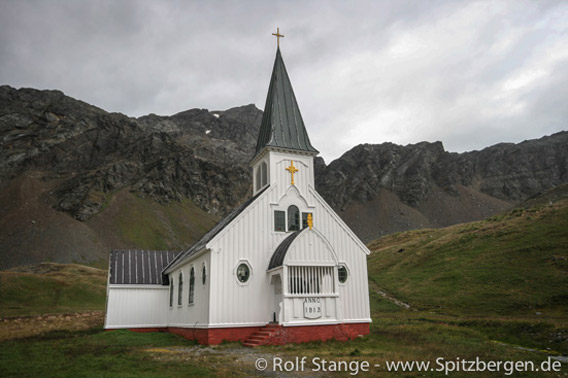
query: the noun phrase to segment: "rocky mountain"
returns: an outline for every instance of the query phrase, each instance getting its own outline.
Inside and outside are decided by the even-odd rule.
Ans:
[[[212,112],[202,109],[193,109],[168,117],[151,115],[135,119],[117,113],[111,114],[92,106],[68,97],[59,91],[15,90],[4,85],[0,89],[0,129],[2,144],[0,152],[0,178],[3,182],[29,171],[39,172],[43,180],[63,179],[54,194],[54,208],[72,214],[78,220],[85,221],[100,210],[103,204],[98,193],[108,193],[127,187],[137,193],[149,196],[159,201],[188,198],[204,210],[216,214],[222,214],[238,203],[248,191],[248,163],[263,112],[251,105],[220,112]]]
[[[510,206],[568,181],[568,132],[561,132],[550,136],[517,144],[503,143],[477,151],[458,154],[445,151],[441,142],[430,143],[426,142],[404,146],[387,143],[376,145],[365,144],[357,146],[321,170],[316,179],[317,189],[331,205],[364,240],[369,241],[383,234],[425,227],[441,227],[485,218]]]
[[[170,116],[149,115],[138,118],[107,112],[58,92],[0,87],[0,267],[49,261],[66,262],[105,262],[110,248],[185,249],[220,218],[249,195],[251,178],[248,163],[253,153],[263,112],[251,105],[220,111],[193,109]],[[422,227],[440,226],[482,218],[506,208],[543,190],[567,181],[567,132],[536,140],[515,144],[503,144],[464,154],[447,153],[440,142],[401,146],[389,144],[357,146],[327,166],[321,158],[316,158],[316,188],[363,239],[368,241],[382,234]]]
[[[193,109],[170,116],[150,115],[136,119],[120,114],[108,112],[69,97],[58,91],[42,91],[1,86],[0,93],[0,207],[4,212],[0,220],[1,267],[49,260],[66,262],[105,259],[109,248],[185,248],[215,223],[217,219],[238,204],[250,191],[250,174],[248,166],[263,113],[252,105],[221,111]],[[145,235],[128,237],[130,231],[101,220],[112,214],[129,213],[123,207],[129,207],[133,216],[130,222],[135,223],[139,198],[146,198],[144,208],[160,205],[151,216],[159,218],[155,237],[144,242]],[[176,226],[162,214],[168,207],[181,205],[189,199],[191,209],[177,209],[186,216]],[[195,218],[206,219],[205,223],[187,231]],[[50,213],[55,217],[40,224],[37,218]]]

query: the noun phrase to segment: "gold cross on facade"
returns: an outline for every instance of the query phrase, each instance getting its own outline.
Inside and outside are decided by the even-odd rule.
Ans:
[[[277,26],[277,33],[273,33],[271,34],[277,37],[277,45],[279,48],[279,40],[281,37],[285,37],[285,36],[280,34],[279,32],[279,28]]]
[[[291,160],[291,165],[285,169],[290,172],[291,176],[291,185],[295,185],[294,178],[294,173],[298,172],[298,170],[293,164],[293,160]]]
[[[310,230],[312,230],[313,224],[313,218],[312,213],[308,213],[307,218],[307,223],[309,227]]]

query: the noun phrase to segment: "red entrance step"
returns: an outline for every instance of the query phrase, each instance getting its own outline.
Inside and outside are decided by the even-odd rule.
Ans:
[[[271,339],[276,333],[280,329],[280,325],[271,323],[269,324],[250,336],[242,344],[247,347],[256,347],[256,346],[269,344]]]

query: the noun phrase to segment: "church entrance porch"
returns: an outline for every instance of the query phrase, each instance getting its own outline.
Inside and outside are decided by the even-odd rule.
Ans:
[[[296,265],[292,266],[283,266],[271,272],[271,281],[274,291],[274,313],[279,324],[286,326],[293,325],[334,324],[338,322],[337,311],[337,300],[339,295],[337,289],[337,268],[333,266],[315,266]]]
[[[336,309],[336,302],[338,295],[336,281],[336,268],[333,266],[284,266],[287,278],[287,287],[284,296],[285,317],[284,324],[288,325],[308,323],[322,323],[337,322]]]

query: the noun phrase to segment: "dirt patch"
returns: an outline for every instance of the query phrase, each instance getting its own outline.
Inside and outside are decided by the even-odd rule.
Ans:
[[[98,326],[102,327],[104,320],[104,312],[100,311],[87,312],[60,314],[47,314],[36,316],[14,317],[0,319],[0,341],[12,339],[29,337],[57,330],[67,330],[72,331],[89,329]]]
[[[215,369],[219,375],[232,375],[236,372],[248,376],[273,377],[296,377],[301,376],[317,377],[328,376],[321,372],[314,372],[307,365],[304,372],[300,371],[296,372],[276,371],[273,370],[272,362],[275,357],[279,357],[284,361],[294,361],[297,356],[277,353],[277,354],[272,353],[263,349],[242,347],[237,345],[229,347],[225,345],[207,347],[197,345],[193,347],[167,347],[143,349],[142,352],[147,353],[154,359],[160,361],[199,361],[204,364]],[[257,362],[260,358],[267,362],[266,369],[260,371],[256,366]]]
[[[371,286],[374,291],[382,297],[387,300],[398,306],[408,310],[412,310],[415,311],[409,304],[402,301],[394,297],[378,287],[376,284],[372,283],[371,282]]]

